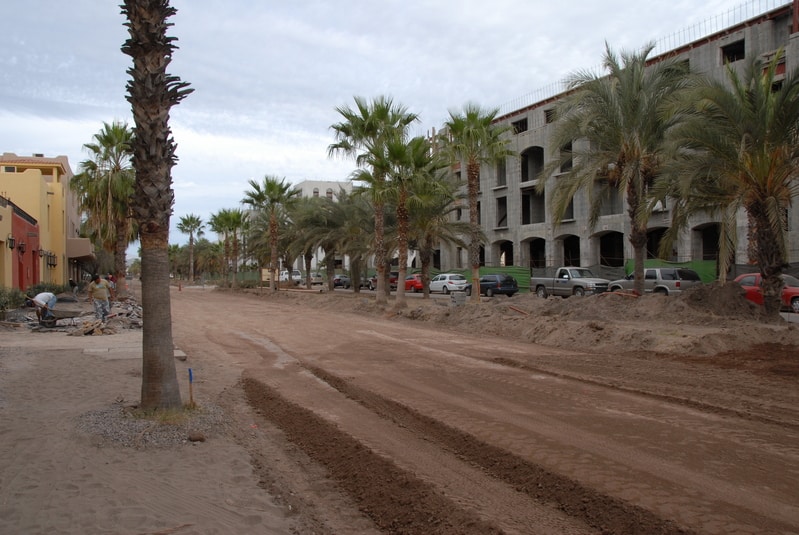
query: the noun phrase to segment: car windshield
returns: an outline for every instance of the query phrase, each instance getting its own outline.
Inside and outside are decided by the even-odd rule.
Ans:
[[[785,286],[792,287],[799,287],[799,280],[792,276],[788,275],[783,275],[783,280],[785,284]]]

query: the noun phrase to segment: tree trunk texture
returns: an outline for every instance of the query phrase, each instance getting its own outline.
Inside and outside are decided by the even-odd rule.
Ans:
[[[233,274],[231,287],[234,289],[238,288],[239,285],[238,280],[238,270],[239,248],[238,236],[234,234],[232,240],[232,270]]]
[[[479,280],[479,273],[480,263],[479,259],[480,245],[479,234],[480,236],[479,215],[477,201],[479,190],[479,181],[480,165],[476,162],[469,162],[467,165],[467,176],[468,182],[467,187],[471,233],[469,247],[469,256],[471,271],[471,278],[472,290],[471,301],[475,303],[480,303]]]
[[[758,204],[747,207],[747,212],[751,215],[750,222],[754,224],[754,228],[749,228],[756,244],[756,258],[763,280],[763,302],[766,315],[772,317],[778,317],[781,306],[781,291],[783,284],[781,275],[786,264],[784,250],[780,243],[780,237],[774,235],[766,207]]]
[[[634,254],[634,279],[633,292],[639,295],[643,295],[644,291],[644,272],[645,250],[647,239],[647,232],[646,223],[640,225],[637,213],[641,203],[639,191],[634,180],[629,180],[627,188],[628,216],[630,223],[630,233],[629,240],[633,248]]]
[[[189,280],[190,284],[194,283],[195,274],[194,265],[194,239],[193,234],[190,234],[189,243]]]
[[[395,308],[403,308],[407,307],[405,292],[405,279],[407,272],[408,240],[409,224],[409,215],[407,207],[407,190],[404,188],[400,188],[396,214],[398,227],[398,257],[399,263],[396,294]]]
[[[168,235],[164,232],[161,237],[149,234],[141,235],[142,251],[142,273],[141,277],[143,318],[142,349],[143,356],[142,369],[141,406],[144,410],[177,408],[182,406],[174,359],[174,348],[172,334],[168,247]]]
[[[428,236],[424,236],[424,246],[420,252],[421,273],[423,289],[423,299],[429,299],[430,267],[432,263],[432,256],[429,252],[433,250],[434,245],[433,240]]]
[[[130,221],[126,219],[121,221],[117,222],[116,231],[114,261],[114,275],[116,279],[116,297],[122,297],[127,296],[127,285],[125,275],[127,270],[126,261],[126,254],[128,243],[128,238],[130,227]]]
[[[386,251],[384,237],[384,229],[385,225],[384,218],[384,203],[381,201],[374,201],[374,208],[375,244],[375,260],[377,275],[376,273],[377,287],[375,293],[375,300],[376,304],[387,304],[388,300],[386,293],[387,288],[386,261]]]
[[[279,279],[278,268],[277,270],[279,241],[278,237],[278,221],[274,208],[270,214],[269,221],[270,256],[270,271],[272,275],[270,277],[270,288],[272,292],[276,292],[278,289]]]
[[[171,169],[176,163],[175,146],[168,123],[170,109],[189,94],[188,84],[166,73],[174,47],[174,38],[166,37],[167,19],[176,13],[167,0],[124,0],[122,9],[129,35],[121,50],[132,58],[133,66],[127,70],[132,79],[127,84],[127,99],[131,105],[135,126],[132,161],[136,176],[130,207],[138,224],[142,251],[142,292],[143,322],[141,407],[146,410],[180,408],[182,404],[175,370],[171,319],[168,248],[170,220],[174,202],[174,193],[172,189]]]

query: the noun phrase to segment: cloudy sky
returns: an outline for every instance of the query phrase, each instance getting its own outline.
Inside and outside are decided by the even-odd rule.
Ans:
[[[486,107],[507,109],[524,96],[559,82],[572,71],[599,66],[606,41],[615,49],[636,49],[653,40],[666,45],[689,29],[695,32],[787,2],[776,0],[731,1],[727,0],[583,0],[567,3],[544,0],[325,0],[172,0],[177,11],[170,34],[179,40],[169,72],[190,83],[195,92],[172,110],[170,123],[178,146],[179,164],[172,170],[176,195],[172,229],[181,216],[192,213],[206,219],[221,208],[237,208],[250,179],[261,180],[264,175],[276,175],[296,184],[303,180],[346,180],[353,169],[353,162],[328,158],[326,148],[333,140],[329,127],[340,120],[335,107],[352,104],[354,95],[370,98],[387,94],[421,117],[414,135],[439,127],[449,114],[471,101]],[[130,59],[119,50],[127,35],[118,0],[3,0],[3,25],[0,35],[0,153],[67,155],[75,173],[87,155],[82,148],[107,121],[133,121],[124,93]],[[185,243],[187,237],[172,230],[171,243]]]

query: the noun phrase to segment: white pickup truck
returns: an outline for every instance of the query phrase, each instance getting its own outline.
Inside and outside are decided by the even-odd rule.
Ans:
[[[574,295],[579,296],[602,293],[608,290],[609,280],[595,277],[590,269],[578,267],[561,267],[557,269],[554,277],[531,277],[530,288],[540,297],[545,298],[549,295],[567,297]]]

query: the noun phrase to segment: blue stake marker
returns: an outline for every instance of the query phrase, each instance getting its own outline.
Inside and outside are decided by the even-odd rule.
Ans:
[[[190,368],[188,368],[189,378],[189,382],[192,383],[193,381],[193,376],[192,369]]]

